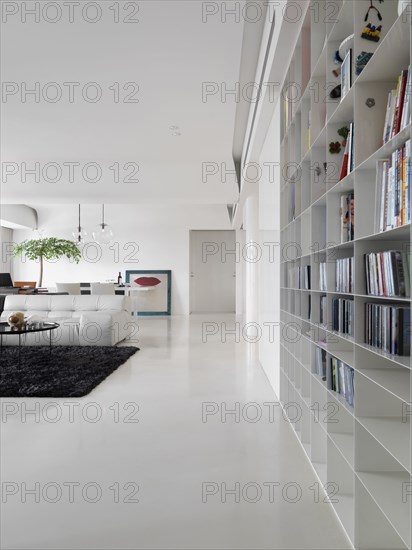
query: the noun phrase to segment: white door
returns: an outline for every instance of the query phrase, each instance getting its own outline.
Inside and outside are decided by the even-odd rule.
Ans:
[[[228,230],[216,231],[201,231],[195,230],[190,232],[190,264],[191,268],[190,281],[191,313],[216,312],[235,313],[236,266],[236,254],[235,231]]]

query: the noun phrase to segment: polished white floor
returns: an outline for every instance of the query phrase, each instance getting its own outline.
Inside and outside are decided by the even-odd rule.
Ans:
[[[313,487],[317,480],[289,424],[284,420],[278,407],[264,404],[278,401],[262,370],[251,358],[246,344],[235,342],[232,336],[223,344],[219,334],[202,342],[202,316],[139,320],[139,352],[84,399],[2,400],[1,447],[2,506],[1,517],[1,549],[14,549],[345,549],[351,547],[330,505],[315,499]],[[239,423],[230,415],[224,424],[219,414],[208,417],[207,422],[202,422],[203,402],[226,403],[227,408],[254,402],[265,412],[259,422],[249,422],[241,415]],[[229,492],[223,500],[224,483],[228,490],[240,487],[240,498]],[[205,482],[214,494],[202,499],[202,486]],[[206,320],[234,322],[231,318],[209,316]],[[26,414],[24,407],[35,409],[40,416]],[[252,502],[260,488],[263,492],[260,501]],[[244,411],[253,419],[253,406]],[[274,420],[268,415],[269,408],[275,411]],[[299,489],[302,497],[293,503]],[[25,490],[35,489],[34,494],[25,494]]]

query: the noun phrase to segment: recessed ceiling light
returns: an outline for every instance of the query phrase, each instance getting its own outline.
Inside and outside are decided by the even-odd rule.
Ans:
[[[173,125],[169,127],[170,130],[175,131],[179,129],[179,126]]]

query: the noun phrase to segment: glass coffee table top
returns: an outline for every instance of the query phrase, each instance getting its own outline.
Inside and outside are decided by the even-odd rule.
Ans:
[[[42,322],[41,324],[25,325],[19,330],[15,328],[10,326],[7,322],[0,322],[0,333],[3,334],[13,335],[23,334],[34,332],[39,332],[51,330],[56,329],[60,326],[58,323],[52,322]]]

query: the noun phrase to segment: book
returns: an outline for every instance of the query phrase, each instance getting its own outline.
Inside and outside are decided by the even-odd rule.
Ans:
[[[341,226],[341,243],[352,241],[354,238],[354,192],[350,191],[352,192],[341,195],[341,206],[340,210]]]
[[[410,141],[408,138],[403,145],[392,153],[389,159],[384,159],[377,161],[376,191],[375,212],[375,228],[376,232],[381,232],[396,228],[411,222],[410,208]]]
[[[404,129],[410,122],[410,109],[411,91],[412,93],[411,85],[412,87],[411,77],[410,64],[408,70],[408,76],[405,91],[404,103],[401,122],[400,130]]]
[[[315,373],[322,378],[323,381],[326,381],[327,377],[327,372],[326,374],[327,368],[327,358],[326,351],[320,347],[316,347],[315,352]]]
[[[409,124],[410,120],[410,104],[411,82],[410,65],[408,69],[404,69],[398,77],[396,87],[389,92],[386,108],[382,142],[384,144],[390,140]]]
[[[374,252],[365,255],[365,270],[366,294],[371,295],[387,297],[410,297],[410,274],[409,269],[410,255],[409,251],[390,250],[392,251]]]
[[[352,299],[334,298],[332,300],[332,330],[340,333],[354,337],[354,302]]]
[[[410,306],[395,304],[368,303],[365,303],[365,343],[388,353],[401,356],[410,356]]]
[[[349,146],[348,147],[348,173],[350,173],[353,171],[354,167],[354,123],[350,123],[349,128],[348,138],[347,138]]]
[[[329,365],[330,380],[329,383],[330,389],[335,392],[342,395],[348,404],[353,407],[354,403],[354,369],[335,357],[331,357]]]
[[[344,152],[342,160],[341,168],[340,172],[339,181],[346,177],[349,172],[348,168],[349,166],[349,146],[350,148],[349,133],[346,140],[346,142]]]
[[[343,293],[353,293],[353,265],[354,267],[353,257],[348,257],[350,258],[345,258],[336,260],[336,284],[335,288],[336,292]]]
[[[401,126],[401,122],[405,96],[406,85],[408,78],[408,70],[403,70],[398,80],[398,91],[396,99],[394,119],[392,133],[392,137],[399,133]]]

